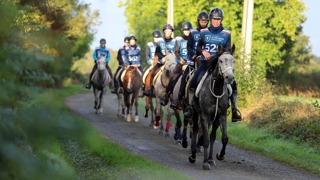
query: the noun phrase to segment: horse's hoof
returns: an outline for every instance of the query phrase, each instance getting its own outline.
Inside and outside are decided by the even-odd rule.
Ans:
[[[210,164],[206,163],[204,163],[202,167],[203,167],[204,170],[211,170],[211,168]]]
[[[160,120],[160,116],[155,116],[157,122],[158,121]]]
[[[135,116],[135,120],[134,118],[135,122],[139,122],[139,117],[137,116]]]
[[[163,132],[161,131],[160,130],[158,134],[160,135],[163,135]]]
[[[153,124],[153,129],[158,129],[160,127],[158,126],[154,126]]]
[[[225,156],[220,157],[220,152],[216,154],[216,158],[220,161],[224,160]]]
[[[183,148],[187,148],[188,146],[188,142],[186,141],[182,141],[182,146]]]
[[[214,160],[213,159],[209,159],[208,162],[210,165],[215,166],[216,166],[216,164]]]
[[[99,112],[98,115],[102,115],[102,112]]]
[[[190,154],[188,159],[189,159],[190,164],[191,163],[195,163],[196,161],[196,157],[194,158],[193,159],[192,154]]]
[[[126,119],[127,122],[130,122],[131,120],[130,116],[129,118],[128,116]]]
[[[176,139],[176,144],[182,144],[182,140],[178,139],[177,141]]]
[[[147,118],[148,116],[148,114],[146,113],[144,113],[144,117]]]
[[[165,135],[165,137],[170,138],[170,134],[167,132]]]
[[[117,114],[117,117],[121,117],[121,114]]]

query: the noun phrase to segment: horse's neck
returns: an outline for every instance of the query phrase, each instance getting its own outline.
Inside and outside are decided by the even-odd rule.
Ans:
[[[214,89],[215,93],[220,94],[222,94],[224,89],[225,81],[224,83],[224,78],[220,75],[219,71],[219,67],[218,62],[217,64],[211,75],[212,80],[215,84],[214,85]]]
[[[102,72],[98,72],[97,74],[99,75],[97,77],[99,82],[105,81],[107,78],[107,73],[106,69]]]

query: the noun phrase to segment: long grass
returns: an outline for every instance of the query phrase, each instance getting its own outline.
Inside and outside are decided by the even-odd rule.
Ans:
[[[65,98],[72,94],[78,93],[82,91],[80,86],[68,86],[61,90],[53,90],[50,92],[44,94],[35,101],[38,104],[46,102],[50,102],[50,110],[59,112],[59,116],[58,120],[60,125],[65,127],[59,133],[59,139],[61,142],[61,148],[64,153],[64,155],[75,170],[80,179],[162,179],[189,179],[189,178],[177,172],[166,167],[152,162],[140,156],[132,154],[129,151],[104,137],[92,126],[85,120],[77,116],[69,110],[63,102]]]

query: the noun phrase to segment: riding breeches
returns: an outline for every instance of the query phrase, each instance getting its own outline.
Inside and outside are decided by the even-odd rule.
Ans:
[[[188,66],[183,73],[181,80],[181,82],[179,92],[179,100],[183,100],[182,99],[185,95],[185,91],[188,80],[189,79],[187,79],[189,75],[190,77],[189,73],[192,71],[190,70],[194,68],[189,66]]]
[[[191,89],[193,89],[195,91],[197,87],[198,83],[198,77],[202,74],[204,74],[207,70],[208,69],[207,64],[208,64],[207,62],[209,61],[201,61],[201,64],[195,72],[193,77],[191,81],[190,88]]]

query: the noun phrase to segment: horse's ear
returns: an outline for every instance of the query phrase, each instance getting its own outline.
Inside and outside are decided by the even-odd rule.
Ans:
[[[221,44],[218,45],[218,50],[219,54],[222,54],[223,50],[223,48]]]
[[[127,72],[128,66],[124,66],[124,70],[126,70]]]
[[[231,54],[234,54],[236,46],[235,45],[234,43],[231,48]]]

